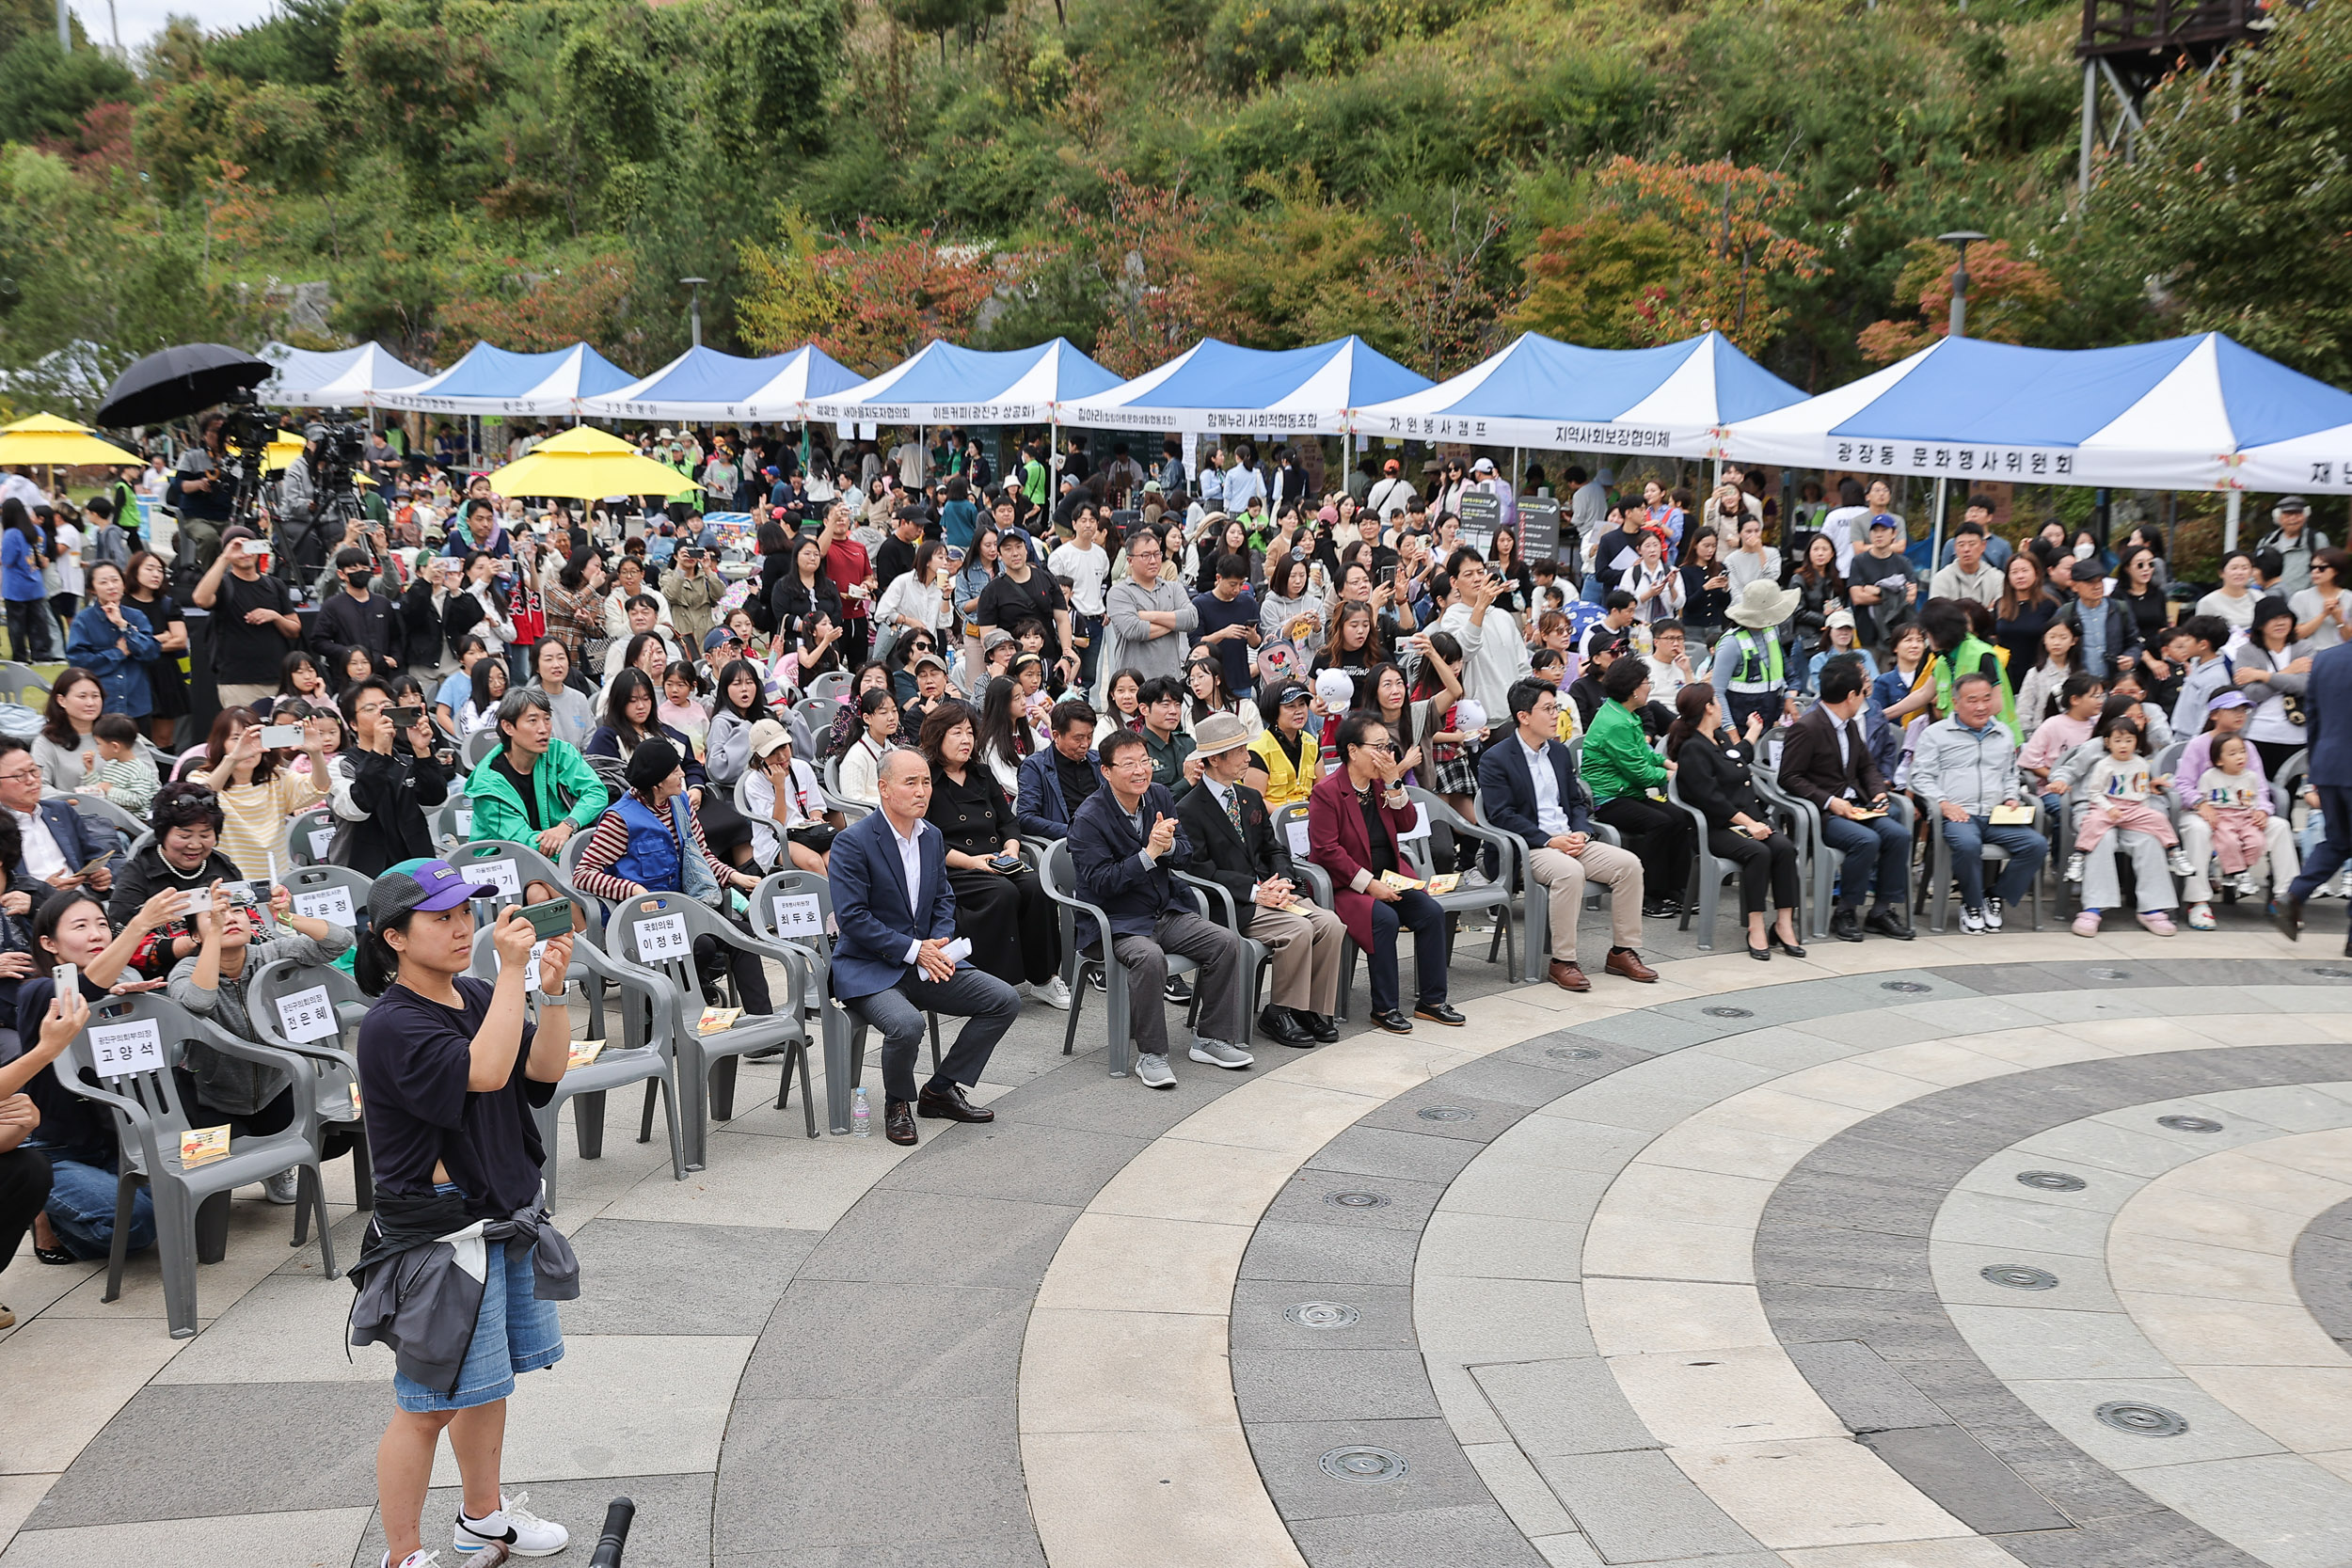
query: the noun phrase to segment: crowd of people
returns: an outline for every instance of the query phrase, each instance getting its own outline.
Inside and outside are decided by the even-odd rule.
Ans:
[[[1837,857],[1830,939],[1908,941],[1923,868],[1946,847],[1964,933],[2001,929],[2052,857],[2079,893],[2078,935],[2126,909],[2156,934],[2214,927],[2217,900],[2265,898],[2292,931],[2352,847],[2352,773],[2328,760],[2352,732],[2352,670],[2340,670],[2352,565],[2292,499],[2201,600],[2173,600],[2160,536],[2142,528],[2112,553],[2055,525],[2010,544],[1973,497],[1942,562],[1915,564],[1883,480],[1806,487],[1791,515],[1736,469],[1708,496],[1568,467],[1558,550],[1526,558],[1515,489],[1487,462],[1368,460],[1327,489],[1295,451],[1215,446],[1195,476],[1173,439],[1157,454],[1024,446],[1000,480],[977,440],[810,451],[796,436],[660,430],[640,446],[680,474],[677,493],[575,506],[497,496],[482,473],[453,487],[428,450],[371,452],[382,493],[292,581],[277,540],[235,525],[189,535],[168,559],[122,528],[104,553],[55,513],[0,501],[0,580],[18,653],[64,652],[35,736],[0,741],[0,1262],[27,1229],[43,1262],[105,1257],[116,1230],[114,1122],[48,1069],[108,996],[156,986],[198,1018],[253,1038],[243,979],[277,957],[346,968],[375,1001],[358,1045],[377,1202],[355,1324],[401,1351],[400,1409],[379,1457],[392,1563],[410,1560],[434,1444],[446,1429],[467,1471],[458,1547],[562,1540],[496,1485],[497,1417],[515,1375],[562,1354],[546,1296],[569,1257],[536,1204],[537,1123],[565,1064],[562,1006],[525,1011],[529,925],[501,915],[496,980],[471,979],[474,884],[446,860],[450,806],[471,814],[465,835],[531,847],[561,869],[524,901],[680,894],[739,924],[763,877],[801,870],[830,883],[829,994],[880,1036],[885,1137],[912,1145],[922,1118],[989,1122],[968,1095],[1026,1001],[1066,1010],[1119,977],[1141,1086],[1171,1088],[1175,1061],[1247,1071],[1255,1039],[1298,1049],[1336,1040],[1348,943],[1362,957],[1374,1027],[1462,1026],[1450,975],[1465,886],[1507,882],[1543,911],[1548,979],[1566,990],[1653,982],[1645,923],[1686,916],[1701,851],[1736,880],[1748,955],[1804,957],[1807,851]],[[435,1358],[384,1264],[476,1223],[505,1257],[444,1310],[497,1330],[481,1352]],[[293,1085],[193,1040],[175,1069],[192,1120],[250,1137],[290,1125]],[[325,860],[373,879],[357,930],[294,913],[283,880],[296,818],[326,809]],[[705,934],[692,951],[702,989],[763,1016],[776,1004],[755,951]],[[199,499],[225,459],[213,427],[127,488]],[[186,604],[202,614],[217,717],[190,736]],[[134,852],[69,800],[100,795],[149,827]],[[928,1018],[961,1019],[953,1045],[918,1084]],[[1466,532],[1462,499],[1496,495],[1502,526]],[[563,997],[567,935],[538,964],[544,997]],[[70,606],[41,589],[60,551],[77,557]],[[1605,892],[1606,942],[1582,938],[1593,891]],[[151,1245],[154,1213],[143,1198],[123,1241]],[[81,508],[112,527],[119,497]],[[1261,997],[1248,943],[1271,959]]]

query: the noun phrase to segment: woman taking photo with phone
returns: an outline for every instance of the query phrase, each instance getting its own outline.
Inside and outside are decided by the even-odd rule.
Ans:
[[[290,817],[327,798],[328,768],[325,736],[333,720],[304,720],[301,751],[309,755],[312,767],[301,774],[285,766],[294,748],[266,748],[262,726],[246,708],[233,707],[216,716],[207,748],[205,767],[189,775],[190,780],[214,790],[224,816],[219,847],[247,879],[273,877],[293,864],[289,852]]]
[[[405,726],[396,723],[390,689],[381,680],[369,680],[347,689],[341,699],[352,743],[329,758],[330,805],[338,825],[327,861],[374,878],[394,863],[422,856],[432,847],[432,834],[425,814],[447,800],[449,771],[436,749],[437,736],[431,719],[419,707],[397,710]]]

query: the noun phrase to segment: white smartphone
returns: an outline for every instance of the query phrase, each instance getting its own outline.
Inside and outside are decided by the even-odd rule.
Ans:
[[[277,749],[298,748],[304,744],[305,735],[304,726],[299,723],[275,723],[262,726],[261,733],[261,743],[264,749]]]
[[[53,976],[58,996],[63,997],[78,994],[78,967],[71,963],[61,963],[53,968]]]

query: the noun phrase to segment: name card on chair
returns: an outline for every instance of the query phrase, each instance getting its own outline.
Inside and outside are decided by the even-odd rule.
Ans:
[[[472,816],[470,809],[459,809],[453,813],[453,822],[457,834],[462,838],[470,838]]]
[[[356,927],[356,913],[349,889],[338,886],[322,890],[295,894],[293,899],[293,910],[295,914],[347,927]]]
[[[527,993],[537,993],[541,988],[541,960],[548,943],[546,939],[533,943],[527,962],[525,975],[525,989]]]
[[[778,894],[773,900],[775,927],[780,938],[789,941],[804,937],[822,938],[823,925],[818,895],[811,894]]]
[[[116,1024],[93,1026],[88,1033],[96,1072],[103,1078],[117,1078],[143,1072],[162,1071],[167,1064],[158,1024],[150,1019]]]
[[[309,842],[314,859],[323,862],[326,860],[330,852],[336,831],[333,827],[311,830],[309,834]]]
[[[459,871],[474,881],[495,887],[504,896],[517,898],[523,896],[516,862],[510,859],[485,861],[458,866]]]
[[[321,985],[278,999],[276,1006],[287,1039],[298,1043],[335,1038],[340,1035],[340,1027],[333,1004],[325,986]]]
[[[1428,807],[1425,802],[1415,802],[1416,821],[1410,829],[1396,835],[1400,843],[1429,838],[1431,832],[1431,820]]]
[[[691,957],[692,944],[683,914],[670,914],[642,921],[633,927],[641,961],[659,961]]]
[[[1286,821],[1285,828],[1290,854],[1295,861],[1306,861],[1310,855],[1310,824],[1304,816],[1294,816]]]

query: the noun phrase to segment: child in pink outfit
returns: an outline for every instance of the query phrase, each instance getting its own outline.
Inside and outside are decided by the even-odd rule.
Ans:
[[[2138,755],[2140,727],[2127,720],[2118,720],[2106,736],[2107,754],[2093,765],[2085,781],[2083,798],[2087,804],[2075,848],[2086,851],[2095,847],[2112,829],[2124,828],[2145,832],[2170,849],[2178,847],[2178,836],[2166,815],[2147,800],[2169,784],[2169,779],[2154,777],[2148,763]]]
[[[2233,734],[2216,744],[2214,761],[2199,780],[2196,810],[2211,825],[2214,847],[2224,873],[2233,877],[2247,872],[2265,857],[2268,795],[2264,784],[2248,766],[2248,744],[2242,736]]]

